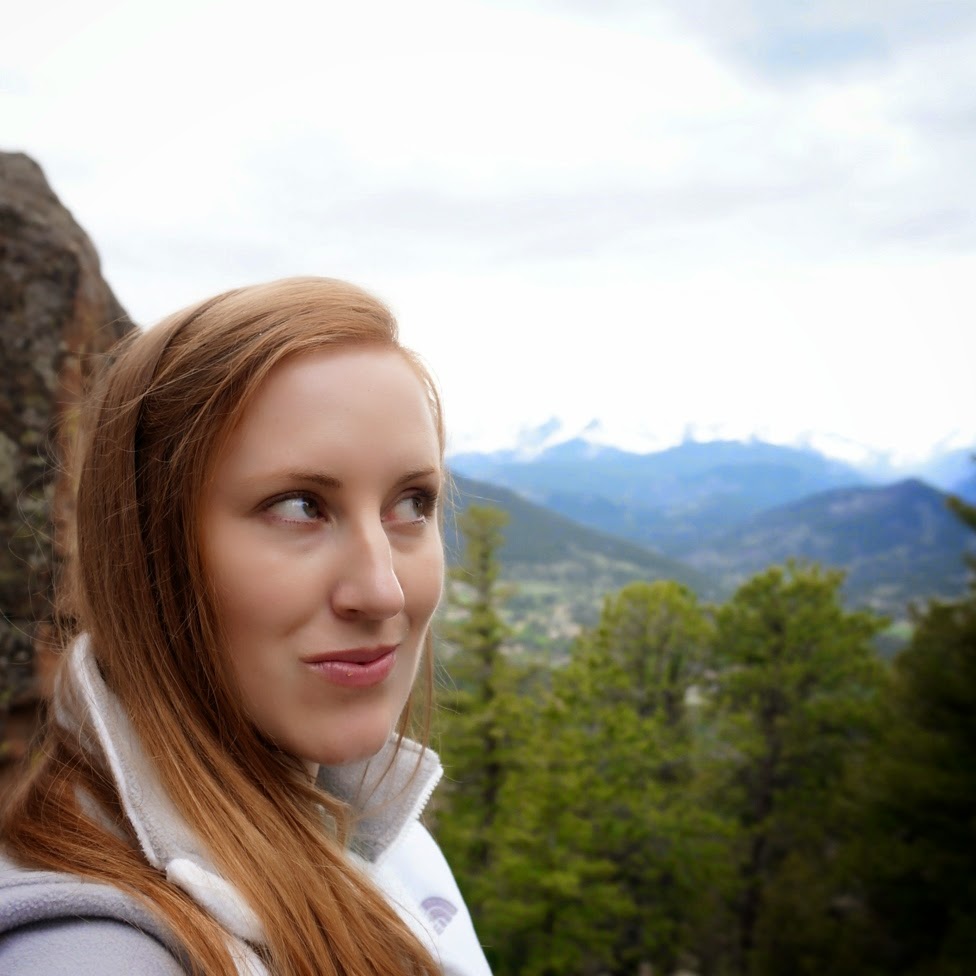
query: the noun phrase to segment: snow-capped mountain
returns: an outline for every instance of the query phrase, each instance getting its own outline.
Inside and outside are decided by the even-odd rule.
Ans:
[[[549,450],[571,442],[588,444],[595,449],[610,448],[641,455],[663,450],[677,443],[674,439],[663,438],[660,434],[641,428],[626,428],[619,425],[610,426],[602,419],[592,418],[576,424],[554,416],[539,425],[526,424],[508,431],[495,430],[490,433],[452,434],[448,454],[493,454],[504,460],[530,462]]]
[[[613,424],[597,417],[576,423],[553,416],[539,425],[526,424],[514,430],[486,435],[471,435],[452,438],[450,456],[490,455],[494,461],[502,463],[530,463],[561,448],[563,454],[570,446],[578,459],[595,458],[606,453],[623,452],[635,455],[650,455],[688,443],[734,442],[796,448],[845,464],[859,472],[867,482],[886,483],[909,477],[919,477],[944,490],[954,490],[972,474],[971,456],[976,452],[976,445],[968,447],[949,437],[933,447],[928,455],[919,457],[879,449],[838,434],[819,431],[804,431],[789,440],[778,438],[763,430],[737,431],[720,424],[688,424],[680,437],[669,437],[644,426]]]

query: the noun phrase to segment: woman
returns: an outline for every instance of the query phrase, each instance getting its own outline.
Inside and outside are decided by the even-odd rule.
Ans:
[[[293,279],[226,293],[176,315],[127,341],[92,398],[78,466],[76,540],[65,589],[76,636],[66,654],[42,748],[3,816],[4,866],[0,895],[0,972],[46,976],[68,973],[222,976],[489,972],[460,895],[438,847],[416,820],[441,773],[435,755],[403,736],[411,715],[427,717],[432,669],[429,624],[441,592],[443,558],[438,516],[443,483],[444,430],[438,395],[424,366],[398,343],[395,322],[383,304],[351,285],[326,279]],[[415,677],[423,669],[424,705],[413,707]]]

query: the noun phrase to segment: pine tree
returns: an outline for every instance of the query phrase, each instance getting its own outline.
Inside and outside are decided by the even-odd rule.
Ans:
[[[635,582],[625,587],[614,597],[607,599],[597,629],[584,640],[593,648],[598,647],[620,666],[626,679],[626,687],[621,690],[623,699],[630,702],[640,717],[658,716],[670,729],[676,729],[685,720],[687,699],[690,689],[701,679],[706,652],[711,638],[711,626],[692,592],[680,584],[669,580],[651,583]]]
[[[523,693],[531,674],[508,659],[504,646],[510,631],[501,614],[508,590],[499,581],[501,569],[498,556],[508,518],[504,512],[490,507],[470,506],[458,519],[466,543],[462,562],[449,571],[448,619],[442,629],[447,642],[447,687],[440,695],[442,707],[438,717],[440,754],[447,774],[437,802],[437,834],[462,887],[483,939],[490,944],[500,938],[494,910],[500,899],[499,860],[504,837],[499,821],[504,781],[518,765],[525,747],[528,700]]]
[[[737,971],[763,973],[824,971],[818,962],[798,957],[804,937],[818,942],[819,933],[798,932],[800,920],[791,917],[783,879],[823,875],[832,841],[828,819],[843,783],[845,764],[853,750],[863,747],[874,729],[883,671],[871,642],[884,623],[870,614],[844,611],[839,594],[843,574],[793,565],[772,568],[748,581],[718,613],[717,651],[722,662],[715,695],[717,779],[727,778],[716,794],[721,807],[736,814],[741,829],[740,888],[735,902]]]
[[[501,741],[506,733],[500,726],[496,707],[504,659],[501,652],[509,631],[500,614],[502,598],[498,582],[500,567],[497,557],[508,518],[504,512],[488,507],[470,506],[458,519],[466,543],[463,562],[449,571],[450,605],[462,614],[447,624],[443,634],[454,650],[446,666],[455,689],[445,702],[452,715],[444,737],[443,758],[450,774],[456,766],[464,784],[458,789],[470,802],[468,812],[475,815],[471,836],[460,861],[482,871],[488,863],[490,851],[490,828],[495,815],[503,770],[501,763]],[[466,819],[455,803],[454,818]]]
[[[696,765],[700,728],[700,699],[708,683],[714,633],[713,621],[688,588],[670,581],[632,583],[607,601],[597,629],[583,639],[583,659],[602,686],[605,701],[616,705],[615,721],[636,725],[629,750],[623,741],[611,747],[621,771],[620,794],[627,797],[627,780],[631,781],[629,815],[617,826],[617,844],[606,851],[633,911],[628,923],[623,925],[616,958],[630,970],[647,961],[663,971],[675,970],[683,959],[701,954],[697,931],[715,909],[707,896],[728,886],[724,855],[731,824],[702,806]],[[616,673],[618,685],[608,678]]]
[[[896,660],[885,732],[877,746],[866,785],[868,816],[865,827],[875,842],[862,847],[861,862],[877,939],[872,948],[872,959],[888,973],[934,976],[962,976],[976,971],[976,692],[976,574],[967,598],[953,602],[934,601],[915,616],[915,632],[909,645]],[[951,507],[976,532],[976,508],[956,498]]]
[[[598,626],[578,639],[568,665],[553,674],[551,694],[543,696],[520,768],[506,780],[500,834],[503,838],[502,890],[521,895],[512,899],[505,923],[507,953],[496,971],[538,976],[582,972],[632,972],[648,961],[659,971],[671,971],[693,944],[693,920],[703,907],[702,891],[712,891],[723,872],[722,825],[695,802],[690,791],[694,725],[687,712],[693,686],[700,678],[711,629],[707,616],[689,591],[675,583],[634,583],[606,601]]]

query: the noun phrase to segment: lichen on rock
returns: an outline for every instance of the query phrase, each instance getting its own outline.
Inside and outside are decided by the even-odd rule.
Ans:
[[[133,325],[101,275],[99,260],[91,241],[51,190],[39,166],[25,154],[0,152],[0,360],[5,365],[0,375],[0,578],[0,760],[20,751],[33,723],[37,700],[46,692],[40,677],[51,672],[44,658],[50,643],[53,584],[66,541],[65,526],[70,495],[65,472],[78,407],[96,359]]]

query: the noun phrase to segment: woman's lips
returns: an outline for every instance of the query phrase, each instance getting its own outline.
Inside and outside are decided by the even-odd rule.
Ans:
[[[347,687],[368,687],[382,682],[392,671],[396,662],[396,653],[398,645],[386,645],[369,648],[358,648],[329,652],[303,659],[304,663],[329,682]]]

